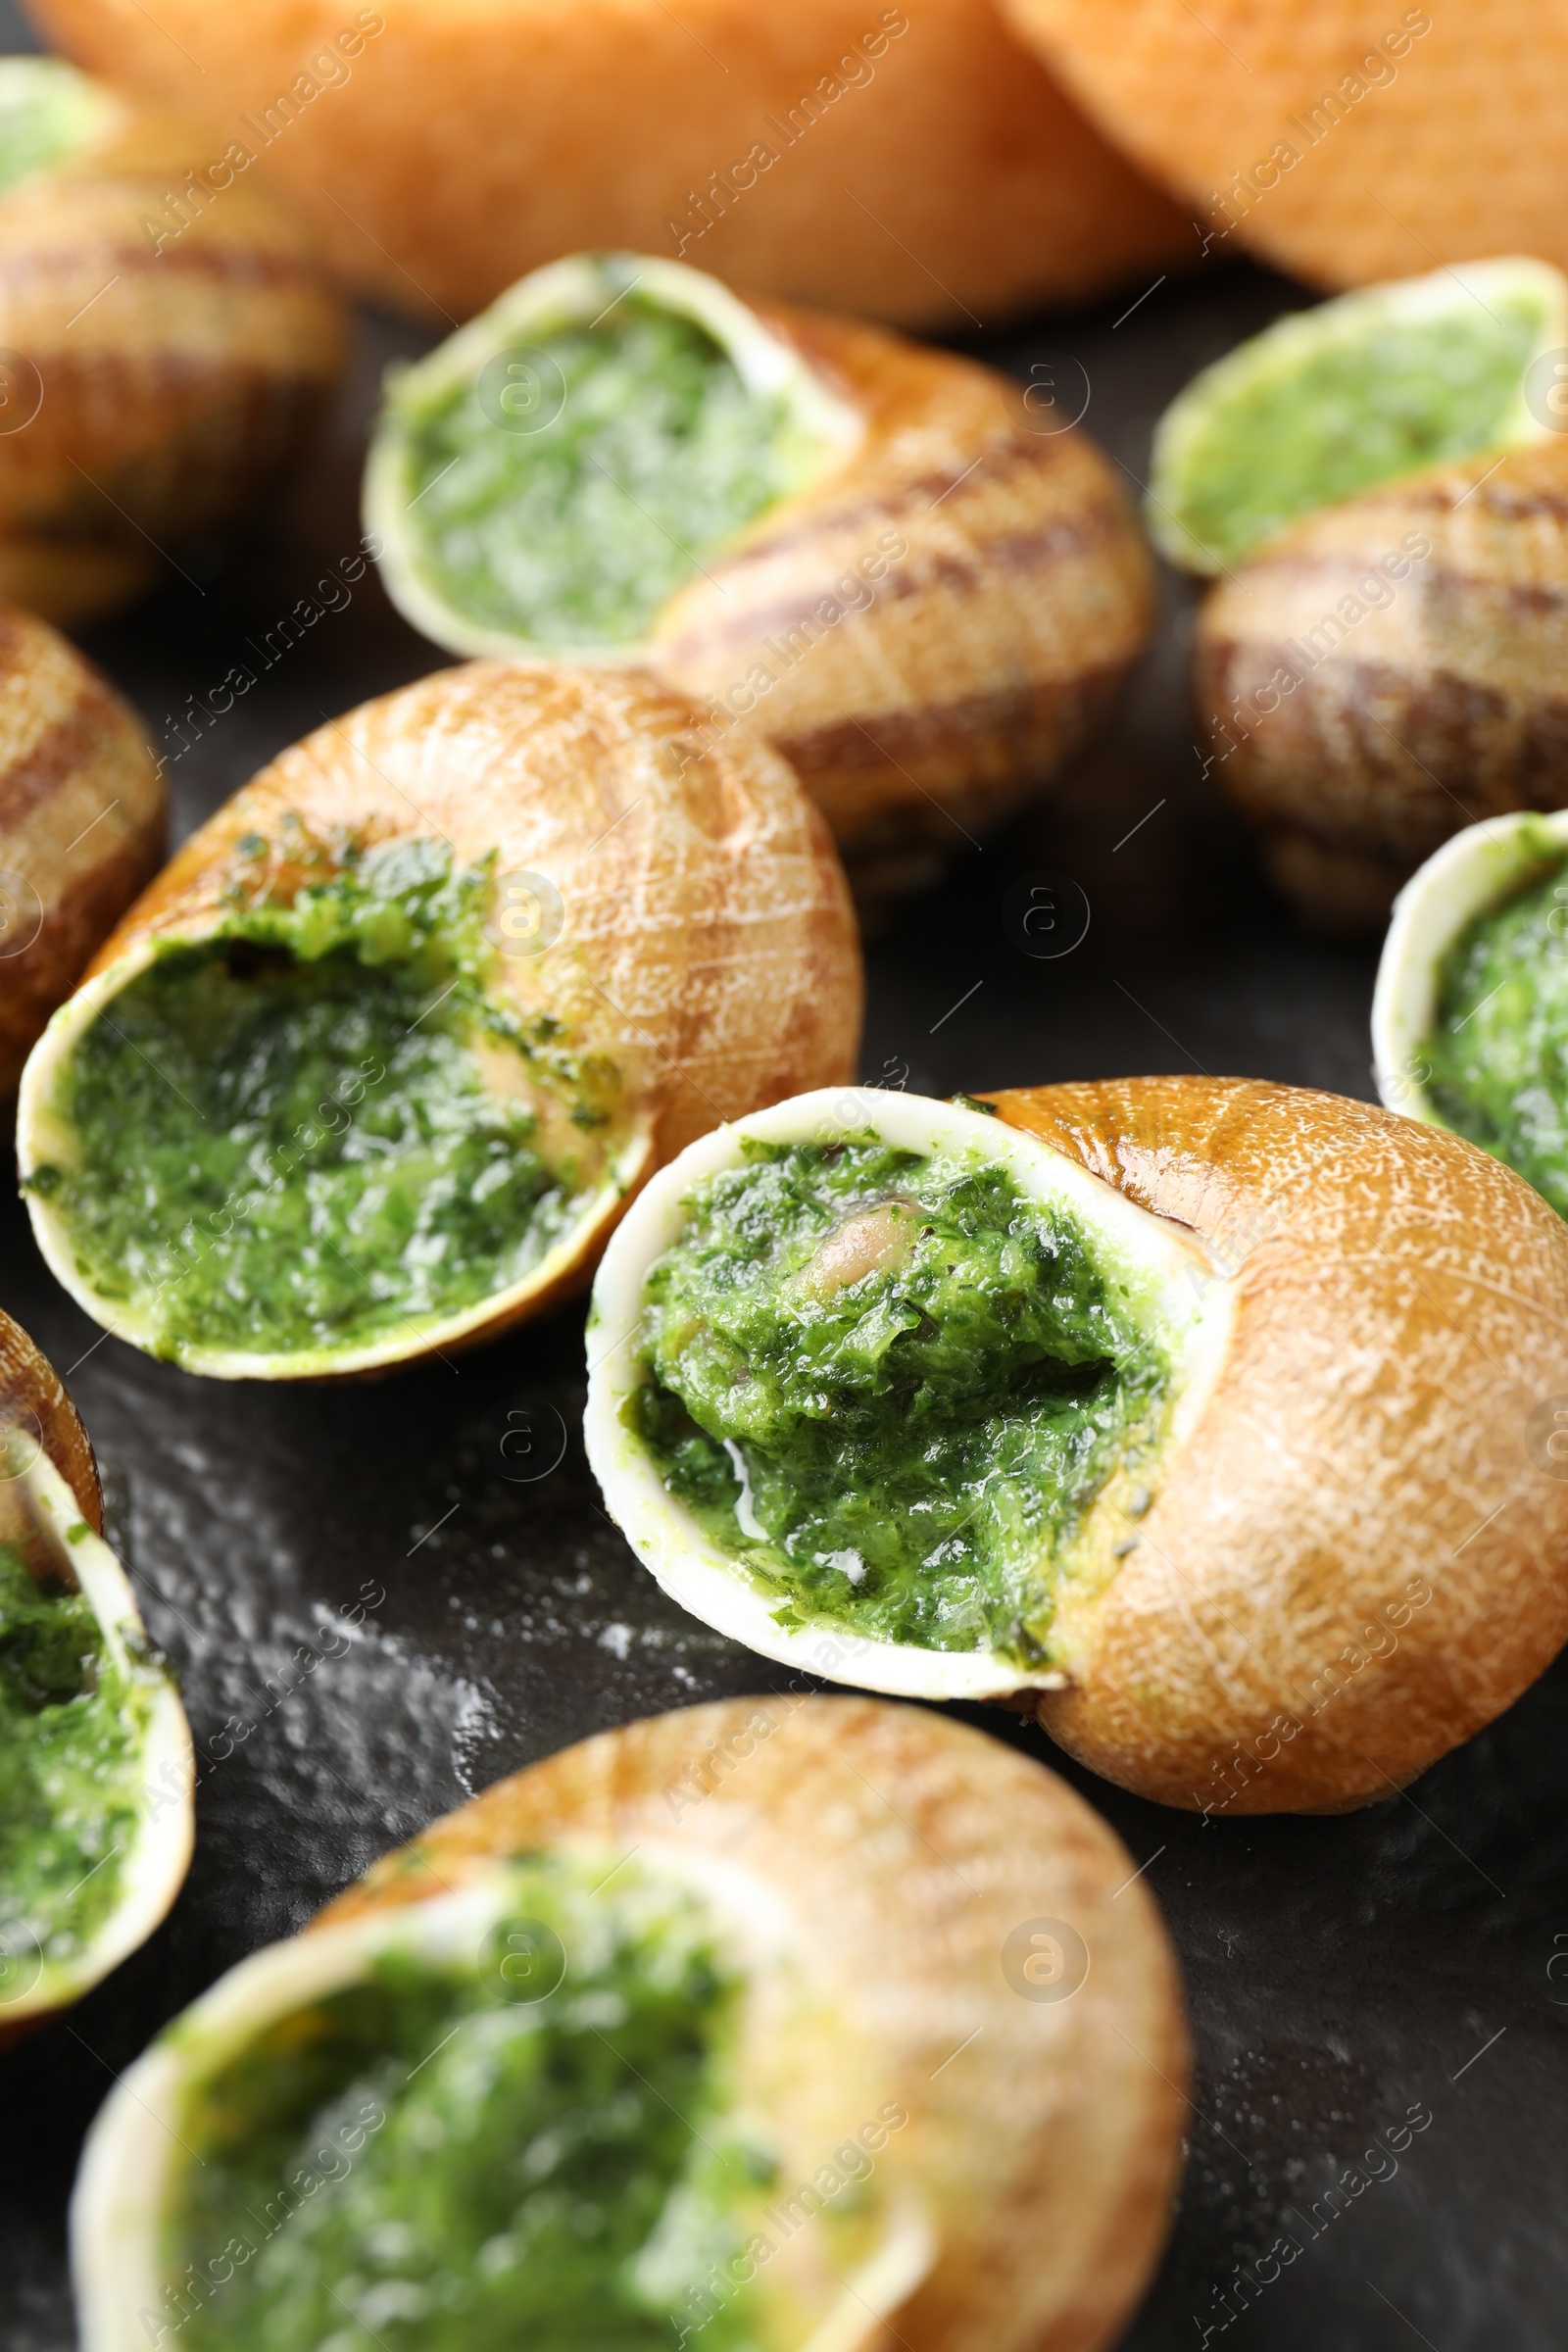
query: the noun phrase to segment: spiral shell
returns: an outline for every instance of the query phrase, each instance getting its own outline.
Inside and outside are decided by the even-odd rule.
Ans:
[[[323,276],[312,236],[277,200],[232,169],[216,189],[205,176],[213,140],[197,126],[106,98],[100,130],[83,146],[0,193],[0,588],[70,626],[129,599],[157,578],[161,554],[183,538],[229,524],[252,510],[295,461],[340,370],[346,343],[342,306]]]
[[[0,607],[0,1102],[12,1096],[28,1053],[54,1010],[77,981],[90,956],[162,859],[167,793],[134,714],[92,666],[45,622]]]

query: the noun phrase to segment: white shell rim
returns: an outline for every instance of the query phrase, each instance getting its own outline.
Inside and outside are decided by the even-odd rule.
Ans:
[[[146,1941],[168,1913],[186,1876],[194,1841],[194,1753],[188,1723],[172,1677],[166,1672],[149,1710],[137,1759],[147,1804],[130,1846],[121,1857],[118,1901],[90,1942],[70,1960],[44,1961],[36,1982],[19,1998],[0,2006],[0,2027],[58,2010],[79,1998]],[[127,1641],[146,1642],[145,1628],[126,1572],[109,1544],[88,1528],[72,1543],[67,1531],[84,1524],[75,1494],[45,1451],[21,1477],[29,1502],[88,1602],[112,1658],[123,1669]]]
[[[1066,1206],[1152,1299],[1163,1303],[1194,1277],[1199,1301],[1175,1347],[1177,1395],[1165,1446],[1172,1450],[1189,1436],[1217,1380],[1234,1313],[1235,1287],[1215,1266],[1196,1235],[1145,1210],[1064,1154],[996,1117],[960,1104],[872,1088],[819,1089],[715,1129],[690,1146],[651,1180],[613,1235],[596,1279],[588,1336],[590,1363],[584,1429],[587,1455],[611,1515],[661,1587],[691,1615],[761,1655],[825,1679],[903,1698],[988,1699],[1030,1689],[1061,1689],[1069,1678],[1056,1668],[1029,1672],[988,1650],[956,1653],[873,1640],[828,1623],[790,1630],[775,1624],[771,1603],[665,1489],[653,1462],[622,1418],[622,1403],[638,1384],[635,1351],[644,1277],[681,1229],[685,1195],[694,1181],[738,1162],[745,1137],[770,1142],[807,1141],[867,1125],[891,1143],[915,1150],[977,1149],[1004,1166],[1026,1195]]]
[[[634,282],[666,309],[705,327],[754,392],[786,396],[797,421],[824,443],[823,472],[849,455],[865,435],[862,416],[833,392],[807,363],[721,281],[679,262],[630,253],[585,253],[567,257],[527,274],[408,371],[425,385],[440,388],[460,381],[504,348],[511,338],[595,318]],[[646,644],[548,645],[467,618],[424,581],[404,487],[404,435],[400,424],[384,413],[372,434],[364,481],[362,517],[368,534],[380,543],[379,566],[388,595],[407,620],[437,645],[460,655],[541,658],[585,666],[625,667],[646,659]]]
[[[1568,851],[1568,809],[1548,812],[1519,811],[1489,817],[1456,833],[1426,860],[1398,893],[1380,958],[1372,1009],[1373,1074],[1384,1105],[1423,1123],[1445,1125],[1425,1092],[1420,1054],[1436,1017],[1439,970],[1447,950],[1472,919],[1502,900],[1540,864],[1543,839]]]
[[[286,1938],[258,1950],[231,1968],[178,2017],[121,2078],[89,2130],[71,2205],[72,2260],[83,2352],[135,2352],[148,2341],[137,2314],[161,2310],[166,2289],[159,2263],[166,2205],[178,2149],[182,2087],[197,2065],[217,2065],[288,2010],[342,1988],[362,1976],[375,1953],[397,1944],[439,1959],[474,1949],[506,1899],[508,1876],[500,1864],[494,1873],[457,1891]]]
[[[639,1117],[598,1187],[585,1197],[571,1226],[520,1280],[463,1310],[361,1347],[274,1352],[185,1347],[172,1358],[183,1371],[219,1379],[300,1380],[356,1376],[400,1365],[480,1334],[580,1261],[639,1184],[654,1152],[652,1113]],[[16,1144],[19,1175],[24,1184],[34,1168],[69,1146],[53,1101],[55,1079],[75,1042],[109,1003],[153,962],[160,949],[171,944],[200,945],[221,933],[169,933],[148,936],[82,986],[55,1012],[26,1060],[19,1092]],[[144,1309],[99,1297],[79,1271],[66,1226],[47,1198],[29,1190],[25,1196],[34,1237],[47,1265],[69,1295],[110,1334],[162,1359],[156,1320]]]
[[[287,1937],[242,1959],[185,2010],[120,2080],[89,2130],[71,2204],[72,2264],[83,2352],[145,2352],[144,2312],[158,2313],[167,2291],[159,2261],[170,2187],[174,2174],[183,2087],[194,2071],[221,2063],[286,2012],[355,1983],[378,1953],[397,1947],[439,1960],[470,1956],[510,1900],[516,1881],[513,1858],[498,1857],[455,1889]],[[726,1855],[654,1841],[632,1849],[655,1878],[688,1886],[706,1901],[748,1973],[788,1963],[798,1928],[766,1884]],[[862,2271],[850,2280],[802,2352],[858,2352],[927,2273],[936,2252],[936,2237],[918,2207],[906,2198],[889,2216],[888,2232]],[[585,1846],[566,1837],[553,1842],[550,1852],[611,1854],[601,1840]]]
[[[1490,447],[1501,451],[1544,441],[1552,436],[1525,405],[1523,375],[1539,357],[1568,341],[1568,279],[1552,266],[1529,256],[1504,255],[1359,287],[1279,319],[1197,373],[1156,420],[1149,480],[1157,487],[1184,460],[1215,397],[1223,397],[1233,383],[1293,369],[1299,356],[1332,336],[1334,322],[1381,314],[1392,317],[1436,316],[1454,307],[1456,295],[1469,295],[1486,307],[1485,297],[1523,284],[1540,296],[1544,318],[1514,400]],[[1146,524],[1160,554],[1178,567],[1204,577],[1226,568],[1168,509],[1152,502],[1146,502]],[[1267,351],[1261,366],[1255,347],[1267,337]]]

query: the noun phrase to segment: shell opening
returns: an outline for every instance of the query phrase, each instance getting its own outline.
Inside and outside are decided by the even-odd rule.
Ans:
[[[1380,1092],[1388,1106],[1457,1132],[1516,1169],[1562,1214],[1568,1215],[1568,815],[1525,813],[1488,820],[1454,837],[1418,871],[1399,897],[1380,967],[1373,1016],[1375,1066]]]
[[[608,1192],[618,1195],[626,1140],[620,1064],[494,983],[512,941],[487,864],[456,871],[442,844],[418,837],[367,849],[320,842],[286,821],[275,841],[241,837],[216,930],[145,943],[58,1014],[25,1074],[22,1119],[24,1181],[46,1255],[105,1323],[152,1350],[204,1370],[354,1368],[406,1353],[423,1333],[452,1332],[522,1284],[542,1284]]]
[[[388,588],[408,616],[438,643],[468,653],[531,650],[578,660],[612,659],[646,640],[666,600],[765,513],[820,475],[858,437],[858,420],[756,316],[713,280],[672,262],[615,255],[572,258],[530,275],[425,360],[392,381],[367,471],[366,521],[384,544]]]
[[[167,1909],[183,1877],[190,1853],[193,1772],[188,1730],[169,1672],[150,1652],[130,1590],[115,1556],[81,1517],[74,1494],[45,1452],[31,1420],[0,1421],[0,2032],[80,1995],[143,1940]]]
[[[1156,429],[1147,519],[1157,546],[1178,565],[1211,575],[1241,561],[1298,516],[1440,461],[1544,439],[1548,428],[1530,370],[1562,340],[1568,324],[1568,285],[1557,270],[1538,261],[1504,258],[1367,287],[1279,320],[1200,373],[1167,410]]]
[[[637,1203],[600,1271],[587,1429],[591,1455],[612,1510],[648,1565],[685,1606],[760,1648],[875,1688],[983,1693],[1062,1679],[1054,1617],[1063,1587],[1101,1582],[1133,1545],[1167,1446],[1190,1414],[1228,1313],[1226,1286],[1193,1239],[1137,1208],[1041,1144],[970,1108],[854,1091],[802,1098],[692,1146]]]
[[[243,1962],[163,2035],[110,2100],[89,2140],[74,2209],[74,2256],[86,2352],[124,2352],[146,2338],[146,2314],[199,2347],[331,2343],[353,2352],[392,2336],[408,2352],[468,2340],[570,2340],[649,2352],[700,2333],[720,2352],[853,2351],[917,2281],[931,2256],[929,2233],[855,2138],[866,2088],[856,2067],[825,2069],[786,1953],[771,1946],[751,1895],[659,1851],[612,1854],[584,1846],[487,1869],[460,1890],[293,1939]],[[833,2197],[798,2185],[836,2145],[845,2179]],[[787,2077],[773,2051],[806,2019]]]

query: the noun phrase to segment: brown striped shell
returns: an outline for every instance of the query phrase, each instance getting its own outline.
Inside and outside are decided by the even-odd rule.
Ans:
[[[1152,1503],[1109,1584],[1060,1595],[1069,1687],[1030,1696],[1051,1737],[1105,1777],[1164,1802],[1216,1814],[1343,1809],[1385,1797],[1499,1714],[1544,1670],[1568,1637],[1568,1486],[1544,1446],[1568,1389],[1568,1227],[1518,1175],[1459,1137],[1373,1106],[1297,1088],[1182,1076],[1052,1086],[997,1095],[997,1111],[1155,1214],[1196,1230],[1236,1289],[1235,1321],[1220,1373],[1197,1426],[1160,1468]]]
[[[1258,836],[1273,878],[1313,920],[1346,930],[1380,926],[1401,882],[1443,841],[1466,824],[1506,810],[1568,807],[1568,441],[1559,440],[1442,466],[1302,519],[1213,590],[1201,617],[1195,685],[1216,783]]]
[[[911,10],[858,0],[798,0],[786,11],[745,0],[572,0],[568,7],[524,0],[385,0],[370,9],[343,0],[31,0],[30,13],[62,52],[151,98],[201,110],[226,138],[266,139],[259,170],[315,215],[341,274],[398,308],[452,321],[472,316],[522,273],[580,248],[629,248],[683,258],[755,288],[910,323],[964,328],[1041,299],[1083,300],[1138,270],[1171,269],[1197,248],[1188,221],[1090,126],[1004,24],[992,0],[925,0]]]
[[[0,1102],[12,1097],[27,1054],[55,1007],[66,998],[110,928],[156,870],[163,854],[167,794],[135,715],[95,669],[47,624],[24,612],[0,611]]]
[[[32,1432],[72,1490],[80,1510],[96,1533],[102,1533],[102,1494],[90,1441],[74,1405],[52,1365],[19,1325],[0,1308],[0,1428],[8,1424]]]
[[[888,2140],[881,2184],[928,2212],[937,2236],[927,2273],[879,2332],[851,2339],[921,2352],[1090,2352],[1114,2340],[1152,2274],[1166,2230],[1179,2164],[1189,2057],[1177,1975],[1155,1909],[1122,1845],[1080,1798],[1043,1767],[953,1719],[871,1699],[783,1695],[734,1699],[628,1725],[585,1741],[495,1786],[379,1864],[312,1925],[335,1927],[469,1883],[497,1860],[573,1838],[638,1852],[652,1868],[664,1851],[746,1875],[760,1918],[781,1906],[824,1988],[845,2081],[879,2081],[909,2119]]]
[[[21,181],[0,197],[0,355],[5,361],[6,420],[34,412],[0,435],[0,588],[69,625],[129,598],[156,576],[158,554],[173,541],[225,525],[250,511],[293,463],[343,364],[345,318],[302,224],[254,180],[233,173],[219,193],[191,194],[187,174],[212,154],[212,134],[176,120],[116,108],[107,132],[78,153]]]
[[[1100,725],[1151,634],[1153,572],[1141,533],[1108,461],[1076,429],[1051,430],[1056,408],[1032,409],[1016,385],[986,368],[860,324],[761,305],[759,313],[863,419],[863,437],[845,462],[709,564],[662,611],[645,655],[661,673],[710,704],[716,725],[763,733],[785,753],[826,814],[862,899],[929,878],[972,831],[996,823],[1048,785]]]
[[[17,1144],[24,1176],[55,1150],[55,1077],[77,1035],[145,965],[157,942],[220,938],[236,897],[290,899],[305,880],[322,881],[355,850],[416,838],[446,843],[456,870],[492,860],[493,996],[528,1019],[553,1018],[574,1054],[604,1056],[615,1074],[613,1102],[578,1220],[520,1282],[467,1309],[352,1355],[246,1355],[192,1347],[179,1354],[186,1367],[225,1377],[298,1378],[365,1371],[492,1336],[581,1289],[636,1186],[696,1135],[785,1094],[849,1078],[858,1047],[862,968],[849,893],[823,822],[785,761],[764,744],[738,740],[706,750],[696,738],[702,713],[646,672],[482,660],[444,670],[331,721],[283,753],[189,839],[106,943],[31,1056],[22,1089]],[[34,1230],[56,1275],[89,1312],[141,1346],[155,1338],[91,1290],[47,1199],[28,1196]],[[505,927],[512,883],[542,916],[516,955]],[[564,1103],[536,1102],[548,1140]]]

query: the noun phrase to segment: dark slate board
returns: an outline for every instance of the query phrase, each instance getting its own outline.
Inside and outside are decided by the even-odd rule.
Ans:
[[[192,1381],[104,1338],[52,1284],[11,1199],[0,1201],[0,1298],[67,1374],[107,1470],[115,1527],[154,1635],[176,1662],[203,1761],[195,1866],[169,1925],[70,2018],[0,2058],[0,2341],[12,2352],[64,2352],[73,2335],[64,2266],[65,2208],[82,2132],[112,2081],[166,2019],[245,1952],[291,1930],[383,1850],[484,1785],[582,1736],[646,1713],[780,1684],[783,1674],[690,1622],[661,1596],[603,1514],[580,1452],[581,1315],[567,1315],[486,1350],[369,1386],[305,1393]],[[1359,2352],[1426,2343],[1435,2352],[1556,2352],[1568,2328],[1568,1831],[1559,1792],[1568,1745],[1568,1674],[1557,1668],[1496,1727],[1399,1797],[1351,1819],[1206,1824],[1131,1799],[1061,1760],[1037,1731],[981,1709],[973,1720],[1063,1771],[1114,1824],[1167,1913],[1183,1959],[1200,2061],[1180,2216],[1170,2254],[1128,2342],[1148,2352],[1228,2338],[1240,2352]],[[1159,648],[1127,697],[1114,737],[1054,804],[978,852],[957,839],[951,878],[872,946],[865,1073],[926,1092],[1171,1068],[1258,1075],[1367,1095],[1373,952],[1305,939],[1265,892],[1239,832],[1201,789],[1183,682],[1193,600],[1170,582]],[[370,318],[329,448],[270,529],[241,550],[189,552],[159,601],[90,643],[171,755],[179,836],[307,726],[435,665],[368,577],[198,740],[172,725],[352,549],[363,426],[385,360],[421,347],[411,329]],[[971,347],[1026,377],[1091,388],[1087,426],[1139,477],[1153,416],[1192,369],[1305,295],[1265,272],[1230,268],[1083,316],[976,338]],[[1004,914],[1009,891],[1043,872],[1076,880],[1093,914],[1083,945],[1055,961],[1021,953]],[[530,1398],[560,1465],[532,1484],[512,1484],[496,1444],[496,1406]],[[331,1627],[367,1591],[373,1602],[346,1650]],[[1351,2165],[1353,2193],[1323,2200]]]

